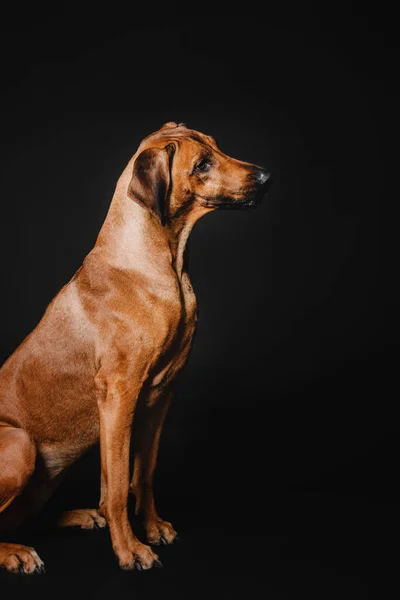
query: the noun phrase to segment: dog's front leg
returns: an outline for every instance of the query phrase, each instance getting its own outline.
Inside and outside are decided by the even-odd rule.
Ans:
[[[106,392],[99,392],[98,404],[99,408],[102,487],[100,506],[100,511],[108,520],[113,548],[122,569],[150,569],[153,565],[161,566],[156,555],[149,546],[142,544],[135,536],[128,521],[129,453],[132,419],[138,395],[140,390],[125,391],[117,382],[106,381],[102,387]]]
[[[131,487],[136,499],[136,514],[140,513],[143,515],[146,534],[148,542],[153,545],[170,544],[176,539],[176,532],[171,523],[160,518],[156,510],[153,489],[153,482],[161,433],[168,409],[171,401],[173,391],[170,385],[167,390],[160,390],[154,389],[149,392],[147,402],[141,404],[135,416],[134,429],[135,453],[134,470]]]

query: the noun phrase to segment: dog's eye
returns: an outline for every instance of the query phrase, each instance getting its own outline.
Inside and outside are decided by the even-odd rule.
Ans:
[[[204,157],[198,161],[195,165],[194,170],[196,172],[205,172],[209,170],[211,168],[212,164],[211,159],[208,157]]]

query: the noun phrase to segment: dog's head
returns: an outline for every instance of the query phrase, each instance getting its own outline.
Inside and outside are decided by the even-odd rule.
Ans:
[[[229,157],[220,150],[212,137],[190,129],[183,123],[167,122],[160,129],[143,140],[133,160],[133,172],[128,188],[128,196],[146,207],[160,219],[161,223],[165,224],[185,215],[188,219],[190,214],[196,219],[203,214],[217,208],[244,209],[257,206],[270,186],[270,175],[261,167]]]

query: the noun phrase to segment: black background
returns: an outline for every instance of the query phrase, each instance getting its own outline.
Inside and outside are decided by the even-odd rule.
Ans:
[[[209,4],[96,9],[86,15],[69,5],[55,13],[7,12],[2,21],[1,201],[0,244],[2,286],[0,359],[4,360],[37,323],[49,301],[76,270],[94,243],[120,174],[143,137],[172,119],[214,136],[226,154],[265,166],[275,175],[270,197],[256,211],[211,213],[196,225],[191,237],[191,275],[199,303],[199,323],[194,347],[163,432],[156,481],[159,512],[179,529],[181,542],[159,551],[165,568],[147,573],[120,573],[106,532],[36,531],[27,528],[17,540],[34,545],[47,564],[47,576],[29,578],[1,575],[2,588],[26,594],[25,586],[57,593],[70,588],[106,597],[124,592],[147,598],[169,593],[190,599],[212,593],[227,598],[259,594],[274,598],[366,598],[374,583],[381,592],[399,566],[395,541],[400,530],[397,504],[398,452],[396,322],[398,264],[396,254],[396,168],[399,51],[393,12],[384,3],[374,10],[360,3],[326,4],[324,11],[308,6],[246,4],[242,6]],[[96,506],[99,492],[98,447],[71,472],[47,510]]]

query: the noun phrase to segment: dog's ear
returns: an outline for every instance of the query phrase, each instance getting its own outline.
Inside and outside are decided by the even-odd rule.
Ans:
[[[128,195],[133,199],[148,208],[151,212],[157,216],[164,226],[167,216],[167,206],[171,182],[170,172],[172,159],[175,148],[173,144],[169,144],[164,148],[149,148],[142,151],[137,157],[134,162],[132,178],[128,188]]]

